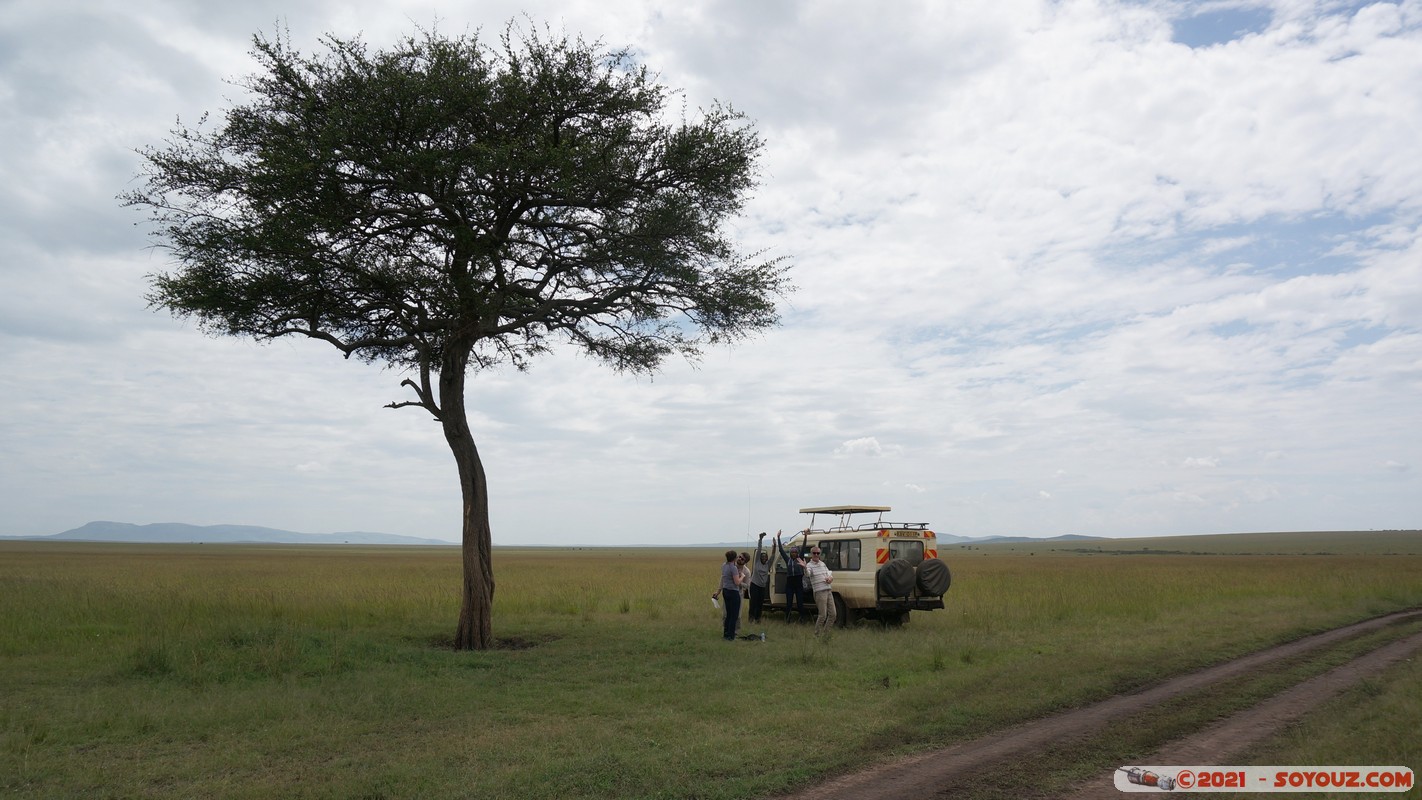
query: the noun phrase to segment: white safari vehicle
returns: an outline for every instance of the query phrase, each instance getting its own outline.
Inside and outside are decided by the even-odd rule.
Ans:
[[[923,523],[885,522],[882,515],[892,509],[884,506],[846,505],[799,509],[812,517],[808,528],[780,541],[786,551],[797,549],[806,560],[811,546],[819,546],[821,557],[834,574],[832,587],[838,626],[846,626],[862,618],[876,619],[893,626],[907,621],[912,610],[944,609],[944,596],[952,581],[947,564],[938,558],[936,534]],[[780,552],[772,552],[772,584],[769,608],[787,613],[785,562]],[[874,521],[854,524],[851,516],[876,514]],[[838,521],[816,529],[816,517],[823,515]],[[806,595],[807,614],[814,614],[814,600]]]

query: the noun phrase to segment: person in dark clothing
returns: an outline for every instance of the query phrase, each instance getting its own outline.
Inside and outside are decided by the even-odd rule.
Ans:
[[[725,562],[722,568],[720,582],[717,590],[712,596],[713,600],[719,596],[724,608],[723,637],[726,641],[735,641],[741,605],[741,587],[742,581],[740,569],[736,563],[738,557],[733,549],[725,552]]]
[[[786,622],[790,621],[790,611],[793,605],[797,620],[804,619],[804,593],[803,580],[805,572],[805,563],[799,552],[799,548],[792,548],[787,552],[780,540],[782,532],[778,531],[776,537],[776,548],[779,552],[786,571],[785,593],[786,597],[786,611],[785,616]]]
[[[750,591],[749,598],[750,602],[748,617],[751,622],[756,623],[761,622],[762,610],[765,602],[769,596],[769,560],[763,546],[763,541],[767,534],[763,532],[759,535],[751,566]]]

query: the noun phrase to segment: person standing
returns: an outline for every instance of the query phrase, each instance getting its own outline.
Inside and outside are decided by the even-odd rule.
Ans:
[[[835,623],[837,614],[831,588],[833,573],[821,559],[822,552],[819,546],[812,546],[810,553],[810,560],[805,568],[805,577],[812,591],[818,614],[814,634],[818,636]]]
[[[779,530],[776,536],[776,546],[785,567],[786,576],[785,589],[786,600],[785,621],[790,622],[790,612],[793,605],[797,620],[803,620],[804,612],[804,587],[803,583],[805,564],[798,548],[792,548],[787,552],[780,541],[781,533]]]
[[[769,593],[769,563],[767,555],[764,550],[763,543],[766,533],[762,532],[759,536],[753,559],[750,581],[749,608],[748,619],[754,623],[761,623],[762,610]]]
[[[737,563],[737,553],[733,550],[726,550],[725,555],[725,562],[722,568],[720,582],[717,591],[712,595],[713,599],[720,597],[724,609],[723,628],[723,638],[730,643],[735,640],[741,605],[741,573]]]
[[[751,557],[749,553],[745,552],[741,552],[738,556],[735,562],[739,570],[741,579],[741,595],[743,602],[749,599],[750,580],[752,572],[750,565]],[[739,636],[739,626],[740,620],[738,616],[737,620],[736,631]]]

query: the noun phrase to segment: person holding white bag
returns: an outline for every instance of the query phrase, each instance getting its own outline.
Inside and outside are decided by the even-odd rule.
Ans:
[[[713,601],[719,597],[724,607],[723,638],[729,642],[735,641],[737,626],[739,622],[742,577],[740,568],[737,563],[737,553],[733,550],[727,550],[725,554],[725,562],[722,568],[720,582],[717,590],[712,596]]]

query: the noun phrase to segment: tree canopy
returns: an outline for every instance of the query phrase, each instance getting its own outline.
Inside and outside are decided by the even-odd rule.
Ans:
[[[252,53],[260,69],[240,84],[251,97],[227,110],[219,123],[180,124],[163,146],[144,149],[144,183],[123,200],[149,210],[157,244],[171,252],[176,268],[152,277],[151,304],[196,321],[209,333],[267,340],[293,335],[326,341],[346,355],[399,368],[412,395],[390,407],[421,406],[441,422],[459,468],[464,499],[465,600],[456,645],[490,647],[489,608],[493,593],[484,473],[464,411],[465,375],[505,363],[521,369],[558,342],[573,346],[619,370],[652,372],[671,354],[695,357],[706,344],[738,339],[777,323],[776,299],[790,289],[783,260],[742,253],[726,230],[757,183],[756,162],[763,145],[750,121],[728,106],[715,105],[690,118],[669,119],[670,91],[628,55],[577,39],[519,32],[510,24],[494,47],[471,35],[449,38],[430,31],[374,52],[359,39],[324,38],[322,54],[303,57],[285,37],[255,37]]]

